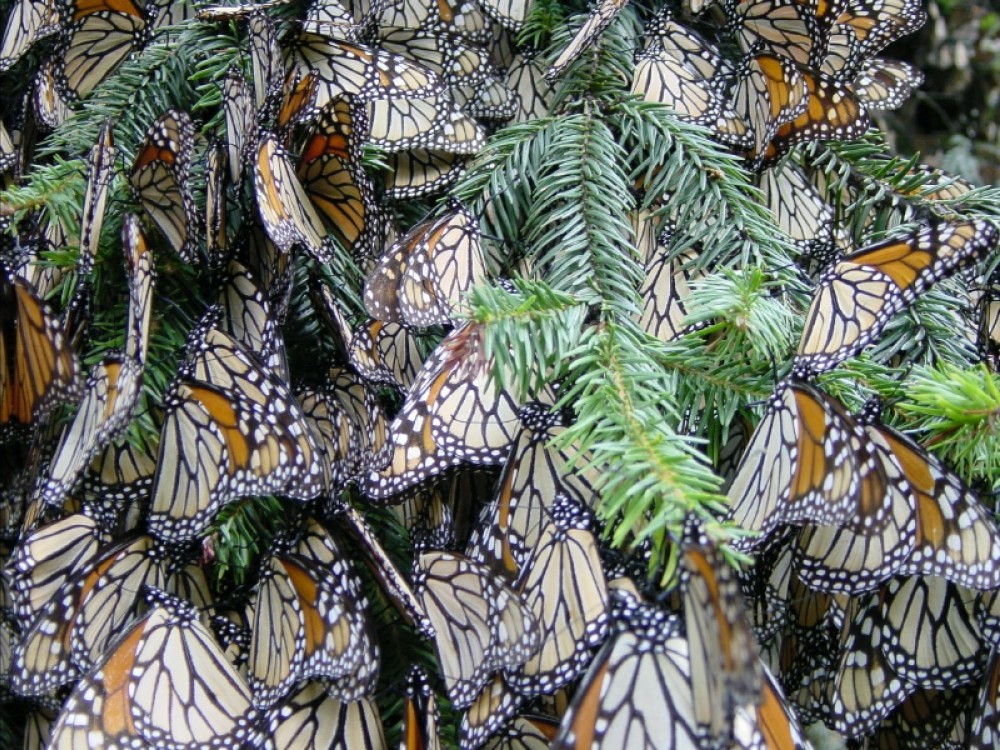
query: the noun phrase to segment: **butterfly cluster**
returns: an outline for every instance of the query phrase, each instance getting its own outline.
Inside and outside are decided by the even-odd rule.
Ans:
[[[900,107],[923,80],[915,67],[879,55],[926,20],[915,0],[684,0],[651,10],[603,0],[548,55],[525,44],[549,9],[528,0],[319,0],[195,6],[189,0],[16,0],[4,20],[0,80],[17,84],[19,112],[0,114],[0,176],[12,204],[0,206],[0,703],[25,710],[15,723],[26,747],[289,748],[417,748],[808,748],[805,726],[821,722],[857,744],[911,747],[991,746],[1000,732],[1000,535],[991,508],[947,465],[870,408],[855,416],[817,382],[882,339],[896,318],[995,251],[998,230],[981,212],[962,210],[972,186],[915,164],[869,201],[862,173],[838,174],[823,143],[861,139],[875,111]],[[588,248],[516,248],[491,234],[501,216],[569,218],[577,184],[557,183],[564,196],[532,204],[559,166],[523,160],[480,206],[445,193],[489,151],[488,135],[504,127],[555,142],[562,116],[577,124],[629,106],[665,112],[690,145],[696,134],[756,182],[750,204],[788,240],[803,322],[800,344],[756,429],[735,423],[713,467],[727,479],[728,503],[673,508],[669,534],[643,513],[609,512],[603,494],[629,457],[576,439],[594,419],[567,397],[584,366],[521,389],[520,353],[495,348],[497,322],[474,308],[478,291],[498,289],[517,303],[511,318],[539,316],[525,289],[601,259]],[[677,341],[718,342],[720,324],[701,304],[720,275],[702,208],[673,195],[650,201],[658,170],[636,170],[621,193],[635,199],[621,228],[621,267],[636,263],[634,298],[616,308],[591,303],[601,292],[574,289],[578,340],[615,327],[667,358]],[[976,333],[986,364],[1000,361],[1000,281],[976,279]],[[581,85],[602,63],[604,35],[622,38],[625,18],[637,21],[624,67]],[[867,201],[891,204],[889,226],[848,213]],[[724,543],[753,562],[737,574]],[[720,178],[695,164],[690,183]],[[24,199],[40,186],[63,200]]]

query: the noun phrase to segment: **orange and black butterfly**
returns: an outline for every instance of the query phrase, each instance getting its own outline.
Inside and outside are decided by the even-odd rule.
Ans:
[[[230,747],[259,745],[258,714],[252,707],[250,692],[244,680],[228,662],[211,633],[200,623],[197,610],[189,603],[159,591],[150,591],[153,609],[126,632],[77,685],[69,697],[52,732],[53,747],[87,747],[91,742],[104,746],[153,746],[170,741],[192,747]]]
[[[43,301],[30,282],[5,267],[0,278],[0,438],[4,439],[24,428],[33,427],[46,418],[57,405],[76,400],[81,391],[80,366],[76,355],[72,350],[62,324],[55,312]]]
[[[455,322],[455,311],[472,287],[486,278],[486,264],[478,221],[467,209],[459,205],[442,216],[422,222],[389,248],[366,279],[364,299],[368,313],[378,320],[422,327]]]
[[[997,244],[998,233],[993,224],[981,220],[958,222],[939,222],[926,225],[906,235],[873,244],[843,258],[824,273],[807,314],[795,364],[800,370],[816,373],[830,369],[876,340],[891,317],[909,305],[933,284],[986,253]]]
[[[476,324],[465,324],[451,332],[424,363],[389,431],[392,440],[389,460],[383,469],[368,473],[363,488],[368,497],[381,500],[395,495],[458,464],[495,465],[503,462],[510,448],[518,421],[518,402],[508,390],[498,388],[490,373],[492,364],[485,354],[484,330]]]
[[[72,101],[85,97],[117,68],[133,50],[141,46],[148,36],[150,17],[145,9],[131,0],[70,0],[62,10],[66,23],[57,55],[57,82],[62,95]]]
[[[129,177],[130,184],[141,205],[163,234],[169,244],[185,262],[192,263],[196,259],[200,222],[190,185],[190,168],[194,142],[194,129],[189,114],[179,110],[169,110],[157,119],[150,127],[144,140],[137,151]]]
[[[870,121],[867,111],[853,88],[817,71],[801,69],[800,73],[806,85],[805,107],[792,119],[780,124],[767,140],[762,150],[758,151],[757,163],[773,163],[798,143],[814,141],[853,140],[862,136],[868,129]]]

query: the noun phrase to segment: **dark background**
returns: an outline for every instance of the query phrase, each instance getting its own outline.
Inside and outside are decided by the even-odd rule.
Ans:
[[[924,161],[961,175],[976,184],[1000,183],[1000,3],[983,0],[935,0],[925,3],[929,18],[923,28],[886,49],[883,56],[913,62],[925,73],[926,81],[898,112],[880,113],[875,118],[879,127],[884,129],[898,154],[907,155],[920,151]]]

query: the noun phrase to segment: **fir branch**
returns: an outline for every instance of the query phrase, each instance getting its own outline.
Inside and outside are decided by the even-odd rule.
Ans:
[[[470,207],[475,214],[483,216],[488,232],[498,238],[504,245],[519,247],[524,245],[522,232],[529,205],[531,187],[536,180],[538,167],[544,158],[553,133],[560,127],[560,120],[554,117],[540,119],[503,128],[490,139],[452,189],[451,194]]]
[[[642,27],[633,7],[628,5],[589,48],[561,74],[559,82],[554,88],[550,112],[578,111],[595,105],[602,108],[613,105],[626,95],[633,77],[635,49]],[[547,56],[553,62],[570,43],[579,29],[589,19],[589,14],[579,14],[555,31]]]
[[[679,538],[685,518],[691,511],[710,522],[724,509],[724,499],[715,493],[720,483],[691,439],[676,434],[668,425],[679,418],[666,397],[673,389],[670,376],[645,354],[646,338],[608,322],[588,331],[578,348],[566,355],[576,379],[560,402],[573,405],[579,419],[556,440],[561,448],[580,454],[591,453],[593,465],[615,467],[615,471],[601,472],[597,483],[601,498],[597,513],[608,525],[614,546],[633,545],[648,539],[652,546],[648,568],[665,582],[670,570],[671,541]]]
[[[808,145],[809,163],[829,174],[837,174],[835,184],[829,186],[827,199],[840,203],[844,192],[853,190],[858,194],[838,211],[837,216],[853,220],[856,237],[860,237],[859,227],[868,227],[869,216],[880,209],[910,207],[925,215],[933,215],[943,218],[981,218],[996,220],[1000,213],[1000,188],[993,186],[975,188],[950,197],[947,188],[962,181],[957,177],[949,178],[945,175],[923,167],[918,153],[906,158],[892,154],[880,133],[876,131],[860,141],[816,143]],[[883,220],[882,227],[893,224],[884,220],[884,215],[873,214]]]
[[[544,283],[515,278],[516,294],[499,287],[482,285],[471,290],[465,301],[470,319],[486,325],[486,355],[494,364],[494,377],[514,392],[517,399],[523,401],[539,391],[545,383],[560,378],[564,373],[566,365],[565,352],[575,349],[579,344],[587,309],[573,297],[556,291]]]
[[[245,498],[225,505],[219,512],[212,526],[216,538],[214,571],[217,585],[221,586],[224,581],[240,586],[247,582],[248,573],[258,567],[257,562],[267,549],[275,535],[289,516],[281,501],[274,497],[269,496],[258,498]]]
[[[75,239],[79,233],[79,211],[83,203],[87,180],[87,166],[83,159],[64,159],[57,155],[52,163],[32,169],[30,181],[20,186],[13,186],[0,193],[0,215],[13,217],[13,225],[18,225],[34,212],[38,212],[39,223],[44,226],[58,224],[67,235]]]
[[[526,46],[537,50],[545,47],[547,41],[555,31],[565,26],[565,13],[561,3],[557,0],[536,0],[531,4],[527,13],[522,27],[517,36],[517,43],[520,48]]]
[[[638,293],[644,274],[637,251],[631,242],[632,228],[627,214],[634,206],[628,183],[620,167],[625,156],[607,126],[598,118],[583,114],[563,117],[540,166],[525,222],[525,238],[529,246],[537,250],[536,262],[546,280],[556,289],[593,304],[602,304],[603,312],[626,316],[636,315],[640,305]]]
[[[909,366],[916,364],[930,364],[940,362],[962,367],[970,366],[979,360],[973,329],[967,321],[971,303],[966,286],[955,277],[939,283],[917,298],[912,306],[892,317],[872,351],[872,358],[877,361]],[[966,335],[955,335],[959,331]]]
[[[947,364],[934,367],[917,366],[906,385],[904,398],[894,406],[905,417],[910,417],[914,427],[928,435],[923,443],[954,468],[963,477],[993,488],[1000,486],[1000,378],[982,366],[963,369]]]
[[[669,220],[673,232],[672,247],[686,248],[698,243],[702,248],[697,266],[703,268],[732,263],[741,266],[762,263],[771,268],[791,267],[793,250],[790,241],[781,236],[770,215],[760,202],[759,196],[740,160],[710,138],[706,129],[680,121],[665,105],[629,98],[616,105],[609,113],[609,120],[621,134],[621,142],[627,153],[629,183],[641,183],[645,191],[643,207],[661,207],[658,214]]]
[[[745,360],[750,359],[762,363],[787,358],[799,328],[795,314],[775,293],[779,285],[760,267],[746,267],[739,270],[723,269],[719,272],[691,282],[690,313],[687,320],[691,325],[725,323],[727,335],[715,341],[721,356]]]

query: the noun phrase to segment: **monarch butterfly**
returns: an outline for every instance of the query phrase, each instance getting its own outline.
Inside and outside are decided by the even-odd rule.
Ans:
[[[75,513],[36,529],[21,538],[11,554],[9,565],[11,583],[10,592],[11,604],[18,619],[26,623],[32,621],[63,585],[77,573],[93,564],[103,535],[96,522],[83,513]]]
[[[851,85],[857,97],[869,111],[898,109],[923,82],[924,78],[922,71],[907,63],[879,58],[874,58],[867,61],[852,81]]]
[[[137,47],[143,45],[148,35],[149,15],[131,0],[84,2],[80,0],[69,0],[63,11],[66,23],[57,57],[58,67],[56,73],[61,94],[71,100],[84,98],[117,67]]]
[[[566,429],[559,413],[551,411],[543,402],[532,402],[521,410],[521,425],[492,500],[483,513],[479,528],[469,546],[470,556],[489,565],[497,572],[516,579],[528,563],[560,495],[570,497],[586,507],[593,507],[598,499],[594,486],[600,469],[586,466],[585,458],[574,465],[572,453],[549,446],[549,442]]]
[[[515,93],[509,88],[503,80],[495,75],[491,74],[479,84],[465,84],[451,87],[451,91],[459,107],[473,118],[504,121],[509,120],[517,109],[518,105]]]
[[[80,250],[80,259],[78,263],[78,273],[82,276],[89,276],[92,270],[103,223],[109,185],[113,176],[114,160],[116,152],[113,141],[111,122],[107,121],[102,127],[96,143],[91,151],[88,163],[89,175],[84,201],[81,223]]]
[[[487,276],[478,220],[461,205],[456,205],[446,214],[436,219],[429,219],[422,222],[388,249],[367,278],[364,297],[367,310],[378,320],[404,323],[414,326],[454,323],[454,311],[471,288]]]
[[[278,325],[283,324],[289,307],[293,280],[294,265],[291,253],[280,249],[268,236],[266,231],[257,223],[251,227],[248,233],[246,249],[246,265],[258,280],[268,296],[271,314]]]
[[[586,51],[590,47],[596,43],[602,33],[607,29],[628,3],[630,0],[602,0],[591,12],[568,45],[560,54],[545,73],[545,78],[551,82],[556,78]]]
[[[124,441],[120,443],[111,442],[106,449],[95,457],[83,479],[83,508],[88,514],[100,519],[103,527],[125,531],[135,528],[139,520],[138,516],[143,509],[143,504],[151,489],[156,467],[148,447]]]
[[[200,8],[196,16],[199,20],[210,21],[225,21],[239,19],[246,19],[253,15],[268,9],[287,5],[290,0],[268,0],[264,2],[245,3],[230,5],[211,5]]]
[[[269,16],[262,12],[255,12],[250,15],[248,23],[248,35],[252,73],[252,83],[256,113],[267,113],[276,98],[280,97],[282,86],[285,80],[285,69],[281,50],[274,25]]]
[[[738,708],[734,725],[734,738],[741,746],[764,749],[775,748],[793,748],[797,750],[807,750],[812,746],[807,739],[798,715],[787,700],[776,677],[766,666],[762,665],[762,670],[764,677],[762,702],[756,709],[750,710],[745,706]]]
[[[401,750],[440,750],[442,746],[438,734],[439,712],[436,700],[428,682],[426,673],[419,666],[413,666],[408,673],[406,681],[401,746]]]
[[[292,697],[279,707],[268,712],[267,718],[269,738],[277,748],[343,748],[347,750],[382,750],[387,747],[382,722],[376,702],[368,697],[354,702],[344,702],[327,694],[320,683],[312,682],[307,684]]]
[[[906,513],[910,519],[905,526],[905,533],[914,535],[906,548],[911,550],[898,563],[894,573],[941,577],[965,587],[987,590],[1000,586],[1000,567],[996,563],[1000,550],[1000,534],[989,512],[955,474],[947,469],[938,459],[902,434],[883,425],[867,426],[867,433],[872,444],[883,447],[889,451],[901,477],[905,497],[900,497],[899,489],[892,491],[900,508],[893,513]],[[881,542],[885,544],[885,531]]]
[[[381,2],[363,3],[349,3],[350,8],[335,0],[316,0],[307,7],[303,28],[315,30],[325,30],[352,41],[363,35],[377,21],[385,3]]]
[[[210,149],[206,167],[206,208],[205,217],[206,239],[206,252],[209,267],[213,270],[221,268],[228,258],[227,219],[227,211],[225,179],[227,170],[227,151],[222,145],[216,145]]]
[[[531,0],[485,0],[481,4],[483,12],[503,28],[511,32],[520,31],[531,5]]]
[[[105,550],[72,578],[63,582],[38,613],[14,649],[12,657],[11,684],[15,691],[27,695],[42,695],[74,679],[83,670],[89,669],[96,654],[124,630],[134,617],[138,584],[164,585],[163,572],[150,537],[144,536],[119,543]]]
[[[987,222],[978,220],[954,223],[939,222],[926,225],[902,237],[888,239],[861,249],[845,257],[823,275],[807,314],[796,358],[798,370],[816,373],[830,369],[877,339],[890,317],[910,304],[933,284],[991,249],[997,243],[997,230]]]
[[[16,167],[18,163],[18,151],[6,127],[0,122],[0,174],[4,173]]]
[[[194,15],[194,9],[190,0],[150,0],[146,9],[153,19],[153,31],[159,31],[171,27],[178,26]]]
[[[461,462],[483,465],[495,465],[504,459],[510,447],[519,406],[510,392],[497,388],[490,375],[491,363],[484,354],[483,330],[475,324],[466,324],[452,331],[424,363],[402,407],[389,429],[392,439],[391,454],[387,465],[380,471],[369,472],[362,489],[371,499],[385,499],[402,491]]]
[[[485,750],[547,750],[555,737],[558,730],[558,722],[549,717],[529,715],[516,716],[511,723],[483,746]]]
[[[690,283],[705,274],[687,267],[697,259],[697,254],[690,250],[677,257],[671,257],[670,248],[665,243],[655,242],[655,248],[645,259],[646,276],[640,289],[643,302],[642,314],[638,325],[649,334],[663,341],[671,341],[696,328],[685,324],[689,312],[688,299],[691,292]]]
[[[988,663],[977,695],[974,700],[972,711],[968,720],[968,746],[985,747],[995,746],[1000,738],[1000,651],[995,646],[991,651]],[[961,724],[961,717],[955,724]]]
[[[259,213],[268,236],[282,252],[289,252],[296,243],[301,244],[319,263],[328,263],[332,258],[332,251],[326,239],[325,225],[313,205],[308,195],[296,176],[289,153],[280,145],[276,136],[268,132],[259,139],[254,165],[254,182]]]
[[[850,140],[858,138],[866,132],[870,123],[870,119],[864,107],[849,87],[822,73],[803,69],[800,73],[806,85],[808,92],[805,98],[807,105],[796,117],[781,124],[769,139],[766,147],[762,153],[758,153],[758,160],[762,163],[772,163],[790,150],[793,145],[804,142],[822,140]]]
[[[981,674],[988,650],[981,638],[973,610],[974,596],[968,589],[934,576],[912,576],[890,580],[881,596],[881,649],[890,667],[902,679],[912,684],[934,689],[949,689],[974,681]]]
[[[398,385],[396,378],[382,359],[382,355],[376,340],[380,325],[378,321],[369,321],[354,327],[350,325],[328,286],[324,284],[317,284],[313,286],[315,304],[325,314],[329,328],[344,350],[350,365],[361,377],[370,382],[395,386]]]
[[[72,423],[63,431],[42,486],[39,491],[39,499],[43,506],[56,507],[61,505],[97,451],[122,431],[132,419],[139,398],[144,370],[150,320],[153,277],[152,259],[135,216],[128,214],[123,227],[123,240],[129,273],[130,301],[125,349],[111,353],[95,366],[87,379],[81,403]]]
[[[59,30],[59,12],[55,0],[19,0],[9,13],[2,41],[0,44],[0,72],[5,71],[14,65],[37,42]]]
[[[874,531],[853,529],[849,526],[806,526],[801,532],[795,547],[795,566],[797,576],[812,588],[828,592],[858,594],[876,587],[889,577],[901,571],[915,551],[918,526],[919,503],[911,492],[907,482],[905,470],[897,462],[890,445],[878,430],[868,427],[866,431],[874,460],[881,466],[886,482],[878,484],[882,491],[871,498],[871,509],[881,506],[877,512],[887,516],[890,523]]]
[[[650,605],[642,604],[627,596],[615,595],[613,610],[616,623],[612,635],[592,662],[563,717],[551,747],[555,750],[594,748],[641,747],[658,748],[701,747],[695,723],[688,641],[678,635],[679,625],[676,617]]]
[[[690,674],[695,724],[699,737],[712,746],[723,746],[732,740],[733,721],[738,708],[749,705],[755,707],[762,703],[762,671],[734,571],[725,562],[717,548],[702,529],[690,524],[686,531],[681,553],[682,571],[681,585],[683,594],[685,623],[690,649]]]
[[[679,24],[664,19],[662,31],[638,57],[633,75],[631,92],[650,102],[666,104],[682,119],[707,127],[715,125],[722,113],[724,102],[719,83],[715,77],[718,69],[717,56],[708,44]]]
[[[23,750],[42,750],[49,747],[52,729],[58,717],[58,709],[51,707],[40,706],[30,709],[25,720]]]
[[[434,628],[436,649],[442,676],[451,703],[457,708],[467,708],[474,700],[492,672],[521,665],[535,652],[539,644],[537,624],[530,610],[517,594],[502,583],[484,566],[460,555],[443,552],[428,552],[420,555],[413,578],[413,587]]]
[[[854,34],[858,42],[858,54],[864,58],[870,58],[892,42],[919,29],[927,21],[927,15],[919,0],[863,0],[859,2],[845,3],[837,20],[838,25],[845,27]]]
[[[338,545],[319,523],[309,518],[298,540],[279,547],[269,558],[258,586],[253,612],[248,677],[255,706],[264,710],[275,704],[297,684],[308,679],[333,680],[327,691],[344,701],[358,700],[373,688],[379,670],[379,651],[370,639],[365,612],[368,603],[361,591],[361,584]]]
[[[379,29],[379,47],[413,60],[439,76],[441,82],[448,86],[476,85],[486,80],[491,68],[488,51],[477,44],[466,40],[463,36],[447,32],[431,33],[409,28],[397,28],[384,26]]]
[[[378,242],[380,230],[371,182],[360,166],[360,144],[366,133],[356,130],[351,101],[340,99],[329,104],[321,110],[308,137],[300,158],[297,175],[306,194],[329,230],[344,248],[359,258],[368,257]]]
[[[455,182],[463,170],[468,159],[464,156],[438,150],[419,148],[386,154],[385,162],[390,168],[383,175],[383,196],[388,200],[397,200],[427,196],[439,193]]]
[[[454,514],[452,508],[445,500],[441,487],[433,486],[418,487],[407,493],[406,498],[402,503],[393,507],[394,513],[408,533],[411,546],[416,550],[437,549],[452,549],[456,547],[456,530]]]
[[[736,548],[751,548],[761,543],[781,524],[811,522],[824,525],[841,525],[853,522],[860,509],[881,502],[880,488],[884,485],[885,477],[868,453],[864,433],[840,404],[803,383],[787,383],[776,390],[769,402],[767,412],[755,431],[728,493],[731,508],[728,518],[742,527],[760,532],[756,539],[740,539],[734,542]],[[877,529],[880,524],[868,523],[868,529]],[[880,516],[880,523],[889,520]]]
[[[130,420],[139,395],[142,369],[136,360],[115,354],[97,364],[86,381],[84,395],[75,419],[63,432],[39,496],[42,507],[57,507],[61,505],[100,446],[122,430]]]
[[[811,62],[812,66],[823,73],[841,79],[850,78],[863,63],[864,58],[861,52],[861,44],[856,34],[848,26],[832,23],[821,55],[817,52]],[[827,7],[834,8],[831,3]],[[833,10],[839,13],[838,9]]]
[[[507,686],[502,674],[498,673],[493,676],[465,712],[461,720],[458,737],[460,747],[480,747],[493,735],[512,719],[524,701],[523,697]]]
[[[979,349],[983,358],[995,373],[1000,371],[1000,278],[995,282],[989,283],[980,301],[978,333]]]
[[[209,631],[199,622],[195,609],[171,596],[158,592],[153,609],[125,633],[117,643],[77,685],[70,696],[52,732],[52,746],[82,748],[94,743],[106,746],[151,745],[216,748],[240,746],[260,741],[254,726],[257,719],[246,683],[226,660]]]
[[[431,6],[417,0],[406,0],[398,4],[388,3],[377,22],[380,28],[395,28],[419,31],[426,35],[453,35],[477,44],[483,45],[491,41],[492,36],[489,22],[478,7],[463,1],[450,0]]]
[[[359,101],[354,119],[361,123],[366,142],[392,152],[417,148],[429,148],[457,154],[473,154],[485,144],[485,132],[481,125],[459,109],[451,99],[440,93],[422,97],[386,98]]]
[[[856,624],[847,623],[845,629],[846,635],[838,665],[834,671],[830,701],[831,723],[836,730],[849,738],[872,732],[891,710],[905,699],[916,687],[899,678],[889,666],[881,650],[880,606],[877,593],[864,598]]]
[[[963,740],[956,741],[953,733],[956,728],[964,735],[966,722],[975,692],[970,685],[958,689],[941,691],[921,688],[907,696],[883,721],[871,738],[872,742],[878,742],[880,747],[971,747]],[[953,735],[949,743],[949,734]]]
[[[42,125],[44,130],[51,130],[60,126],[70,115],[70,108],[67,97],[59,86],[56,59],[49,59],[38,68],[30,94],[30,107],[37,121],[33,126]],[[30,161],[28,155],[34,144],[26,141],[22,150],[21,167],[22,171]],[[30,131],[31,126],[26,123],[22,132],[22,138],[25,138],[25,129],[29,129],[27,135],[30,140],[38,136]]]
[[[540,534],[537,544],[515,583],[515,587],[534,616],[542,635],[537,652],[522,665],[505,671],[506,682],[521,694],[527,696],[553,692],[571,682],[585,669],[591,658],[592,650],[602,643],[608,632],[607,600],[608,595],[595,537],[591,531],[591,522],[580,505],[565,496],[557,496],[549,521]],[[562,585],[568,575],[572,576],[573,586]]]
[[[222,94],[226,128],[226,144],[230,174],[233,184],[240,185],[249,145],[255,143],[257,123],[256,113],[250,102],[250,87],[241,71],[235,66],[228,71],[222,87]]]
[[[139,201],[172,247],[185,262],[193,263],[196,257],[199,226],[198,216],[190,186],[190,164],[193,147],[194,129],[188,113],[177,110],[168,110],[151,125],[136,154],[129,177],[130,184]]]
[[[389,444],[387,421],[384,411],[375,397],[372,389],[367,387],[347,369],[332,368],[327,376],[328,382],[332,384],[334,393],[353,423],[357,425],[361,439],[361,468],[365,469],[383,466],[388,458]]]
[[[747,601],[748,616],[757,641],[762,647],[775,639],[788,623],[791,617],[790,590],[794,578],[797,574],[796,567],[792,565],[793,555],[793,539],[787,532],[767,544],[755,554],[753,566],[745,569],[740,574],[743,593]]]
[[[315,106],[322,108],[332,99],[345,94],[363,99],[375,97],[423,97],[443,92],[443,85],[437,74],[420,64],[383,49],[351,42],[331,36],[304,31],[294,41],[291,49],[292,59],[297,67],[316,70],[319,81]]]
[[[0,442],[20,429],[35,425],[45,419],[56,405],[77,399],[81,389],[79,379],[80,367],[76,356],[70,347],[61,324],[55,313],[46,305],[30,282],[14,274],[4,265],[0,286]]]
[[[108,188],[114,173],[115,150],[110,121],[105,122],[90,153],[88,164],[87,190],[83,200],[83,213],[80,220],[80,256],[77,262],[77,286],[65,313],[66,329],[74,343],[82,340],[90,319],[91,281],[90,277],[94,269],[94,261],[101,236],[101,228],[104,224],[104,210],[108,195]]]
[[[512,123],[526,122],[548,116],[553,93],[544,75],[545,71],[537,58],[521,52],[507,68],[505,78],[506,84],[516,95],[518,106],[511,118]]]
[[[125,217],[122,233],[122,237],[128,286],[128,309],[123,353],[126,357],[134,360],[141,366],[145,365],[149,340],[149,333],[152,317],[152,299],[155,280],[155,265],[153,256],[148,247],[137,218],[130,214]]]
[[[802,0],[728,0],[725,4],[729,30],[735,35],[745,54],[761,47],[766,53],[779,55],[800,65],[807,65],[816,55],[815,46],[821,45],[815,3]]]
[[[215,327],[217,314],[209,314],[189,336],[188,357],[166,399],[152,499],[147,525],[152,533],[165,540],[185,540],[197,535],[231,496],[279,493],[303,499],[314,497],[322,489],[323,461],[299,407],[287,385],[265,371],[260,361]]]
[[[430,640],[437,636],[433,623],[415,590],[416,586],[412,586],[386,552],[361,514],[347,503],[339,503],[334,506],[333,514],[345,522],[346,528],[365,554],[368,566],[387,595],[406,620],[424,637]]]
[[[282,94],[275,118],[274,132],[286,138],[290,137],[293,129],[296,125],[308,123],[316,117],[317,111],[313,105],[318,85],[318,78],[315,71],[309,71],[293,70],[288,73],[281,89]]]
[[[768,209],[779,228],[792,239],[803,255],[816,256],[833,243],[834,219],[833,209],[823,198],[801,168],[791,163],[785,163],[780,169],[773,167],[760,171],[759,186],[763,195],[763,203]]]
[[[759,54],[746,57],[738,70],[738,79],[733,94],[733,108],[748,126],[753,136],[750,155],[758,160],[780,127],[796,119],[806,111],[809,101],[807,83],[801,71],[787,59],[773,55]]]
[[[238,344],[261,359],[271,373],[283,381],[289,380],[283,340],[280,329],[271,315],[269,301],[252,273],[243,264],[231,260],[227,267],[228,278],[221,290],[217,301],[222,311],[221,326]]]
[[[356,424],[342,404],[332,383],[316,388],[300,388],[295,394],[314,439],[325,455],[323,484],[328,494],[344,482],[357,477],[365,459],[360,426]]]

